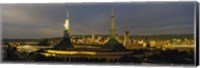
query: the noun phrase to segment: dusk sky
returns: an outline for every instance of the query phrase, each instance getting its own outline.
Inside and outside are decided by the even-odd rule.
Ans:
[[[114,12],[116,24],[116,33],[122,35],[126,31],[130,31],[130,35],[142,35],[165,34],[194,34],[194,10],[195,2],[165,2],[161,3],[157,2],[147,3],[140,3],[86,3],[82,3],[49,4],[16,4],[4,5],[0,5],[1,9],[2,27],[2,33],[3,38],[46,38],[59,37],[63,36],[64,23],[66,16],[66,11],[69,10],[70,22],[70,35],[84,34],[109,34],[111,10],[112,6],[114,8]]]

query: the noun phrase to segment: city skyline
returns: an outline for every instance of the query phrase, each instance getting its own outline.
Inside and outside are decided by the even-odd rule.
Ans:
[[[5,38],[46,38],[63,36],[63,29],[64,21],[66,18],[66,11],[69,10],[70,28],[70,35],[83,34],[109,34],[109,30],[111,13],[111,8],[114,8],[114,12],[116,23],[116,34],[120,34],[121,35],[126,31],[130,31],[131,36],[132,35],[141,35],[164,34],[193,34],[194,30],[194,7],[195,3],[194,2],[182,3],[176,3],[171,2],[173,3],[119,3],[103,4],[105,3],[97,4],[92,4],[88,3],[82,4],[36,4],[6,5],[2,5],[2,22],[3,27],[2,31],[4,39]]]

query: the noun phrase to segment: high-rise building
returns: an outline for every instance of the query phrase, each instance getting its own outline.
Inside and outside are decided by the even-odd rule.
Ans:
[[[107,49],[111,49],[115,51],[122,51],[127,49],[120,43],[116,40],[115,35],[116,37],[115,30],[115,20],[113,8],[111,13],[112,15],[111,16],[110,29],[110,40],[109,38],[108,42],[107,42],[100,48]]]
[[[65,26],[64,32],[64,36],[60,42],[61,43],[59,43],[52,48],[54,49],[63,50],[64,49],[73,48],[74,47],[71,42],[69,34],[69,21],[70,23],[69,16],[69,12],[68,10],[66,15],[67,17],[65,20],[64,28]]]
[[[129,46],[131,42],[130,37],[129,31],[125,31],[124,36],[123,45],[125,46]]]
[[[95,43],[96,38],[95,40],[95,34],[92,34],[91,37],[91,42],[92,44]]]

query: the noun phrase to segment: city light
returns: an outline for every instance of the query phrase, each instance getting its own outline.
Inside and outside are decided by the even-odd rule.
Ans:
[[[56,50],[47,50],[48,53],[57,54],[66,54],[73,55],[78,54],[82,54],[95,55],[96,53],[97,52],[85,51],[68,51]]]

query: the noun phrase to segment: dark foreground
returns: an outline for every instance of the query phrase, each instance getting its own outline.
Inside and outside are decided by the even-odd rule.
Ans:
[[[127,55],[123,55],[123,56],[118,59],[120,60],[114,60],[108,61],[104,58],[98,59],[90,59],[82,57],[83,58],[71,58],[70,60],[68,59],[60,58],[55,56],[53,57],[47,57],[39,53],[42,53],[39,51],[34,52],[30,53],[20,53],[15,50],[17,49],[6,49],[4,54],[3,57],[3,61],[8,62],[13,62],[17,61],[22,62],[41,62],[65,62],[82,63],[115,63],[128,64],[132,63],[137,64],[141,64],[146,63],[164,65],[168,64],[179,65],[194,65],[194,54],[193,49],[186,51],[180,51],[176,49],[174,50],[168,50],[164,51],[160,50],[142,49],[138,49],[132,50],[133,52],[133,54]]]

